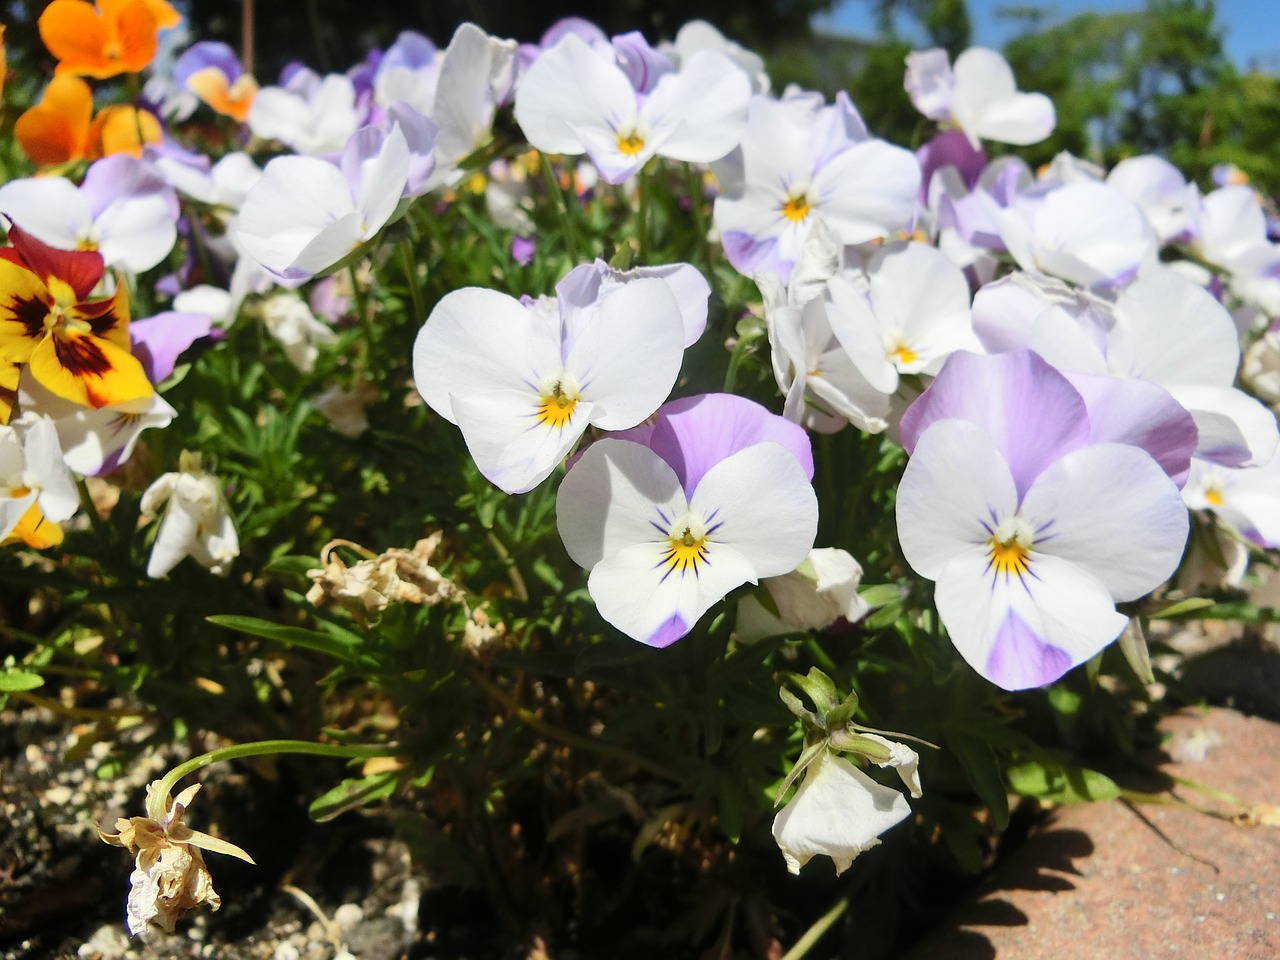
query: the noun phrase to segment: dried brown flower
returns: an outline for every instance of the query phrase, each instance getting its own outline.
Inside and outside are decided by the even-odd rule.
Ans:
[[[350,541],[334,540],[325,545],[321,553],[322,568],[309,570],[308,575],[313,582],[307,594],[307,600],[317,607],[330,599],[362,607],[365,613],[381,612],[392,601],[429,605],[455,599],[459,592],[456,585],[438,572],[429,562],[444,535],[438,531],[429,537],[419,540],[411,550],[392,548],[379,555]],[[367,557],[349,567],[335,551],[338,546],[346,546]]]
[[[238,846],[192,829],[182,822],[183,813],[200,788],[199,784],[190,786],[175,799],[155,795],[161,781],[155,781],[147,787],[147,808],[149,816],[117,819],[116,833],[98,832],[103,841],[136,852],[135,868],[130,877],[131,889],[127,904],[127,925],[132,934],[140,934],[153,924],[170,933],[174,930],[176,920],[189,909],[205,905],[216,911],[221,902],[201,853],[202,849],[233,856],[252,864],[254,860]]]

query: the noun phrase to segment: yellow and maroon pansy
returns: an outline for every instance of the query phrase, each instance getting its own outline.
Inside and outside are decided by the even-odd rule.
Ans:
[[[93,251],[65,251],[47,246],[15,226],[8,231],[12,246],[0,251],[0,365],[27,364],[33,377],[50,391],[75,403],[96,408],[151,396],[154,390],[139,361],[130,353],[128,296],[120,285],[110,297],[93,300],[86,299],[103,275],[102,256]]]

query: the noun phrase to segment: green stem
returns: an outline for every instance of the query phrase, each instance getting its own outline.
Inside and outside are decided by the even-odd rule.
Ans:
[[[509,551],[498,537],[490,530],[487,535],[490,542],[502,563],[506,569],[517,598],[522,602],[528,602],[529,595],[526,583],[515,561]]]
[[[299,754],[354,759],[395,756],[403,752],[394,744],[345,745],[283,739],[276,739],[237,744],[216,749],[188,760],[169,771],[150,794],[155,803],[163,803],[170,795],[175,784],[185,776],[216,763],[242,758],[267,755]],[[153,819],[162,819],[167,811],[148,809],[147,814]]]
[[[354,382],[358,383],[364,380],[373,341],[373,328],[367,293],[360,284],[355,263],[353,262],[346,267],[363,335],[356,355]]]
[[[710,283],[713,266],[710,255],[710,247],[707,237],[707,226],[704,205],[704,192],[702,175],[692,164],[686,162],[685,167],[690,206],[697,238],[696,244],[697,258]]]
[[[839,901],[811,926],[780,960],[799,960],[808,954],[822,936],[829,930],[848,908],[850,904],[848,897],[842,897]]]
[[[728,367],[725,374],[724,393],[733,393],[735,386],[739,369],[747,352],[747,349],[754,340],[754,336],[739,336],[736,341],[732,350]]]
[[[545,154],[541,154],[539,162],[549,196],[557,196],[561,199],[557,207],[567,249],[571,263],[577,264],[579,258],[578,253],[576,232],[573,221],[573,211],[571,207],[572,181],[568,190],[562,190],[549,160]]]
[[[418,281],[418,274],[417,263],[412,243],[408,237],[403,237],[399,240],[398,247],[402,267],[405,273],[406,283],[409,293],[415,323],[420,326],[424,323],[426,315],[424,300],[421,288]]]
[[[637,175],[638,197],[637,224],[636,228],[638,247],[638,260],[640,266],[649,266],[650,241],[651,201],[652,185],[649,171],[652,161],[641,168]]]
[[[104,540],[107,532],[106,525],[98,512],[84,477],[77,477],[77,483],[81,504],[88,517],[90,526],[95,537],[100,540]]]
[[[631,751],[575,734],[550,724],[520,705],[477,669],[468,669],[468,675],[487,695],[504,707],[524,724],[537,732],[574,748],[623,761],[668,781],[681,782],[682,778],[672,771]]]

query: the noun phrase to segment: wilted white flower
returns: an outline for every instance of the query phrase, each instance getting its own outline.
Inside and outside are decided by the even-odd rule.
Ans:
[[[155,781],[147,787],[147,817],[117,818],[116,833],[98,832],[103,841],[136,852],[136,864],[130,878],[131,888],[127,903],[127,924],[131,934],[140,935],[152,924],[172,934],[177,919],[188,910],[205,905],[216,911],[221,903],[200,849],[232,856],[252,864],[253,860],[244,850],[233,844],[192,829],[182,822],[183,813],[201,787],[199,783],[190,786],[175,799],[156,795],[161,781]]]
[[[202,469],[199,455],[183,451],[180,460],[180,471],[163,474],[143,494],[141,507],[144,514],[154,515],[168,503],[158,530],[147,570],[148,577],[158,578],[166,575],[185,557],[189,556],[216,574],[224,573],[231,560],[240,554],[238,536],[216,476]]]
[[[318,345],[333,343],[337,336],[330,327],[316,318],[304,300],[295,293],[281,293],[266,299],[261,306],[263,323],[271,334],[279,341],[288,359],[303,373],[311,373],[319,353]]]
[[[806,770],[805,777],[793,798],[776,816],[772,833],[786,860],[789,871],[795,874],[814,856],[823,855],[832,858],[838,875],[847,869],[859,854],[879,843],[878,836],[910,815],[910,808],[902,794],[873,780],[846,759],[825,751]]]

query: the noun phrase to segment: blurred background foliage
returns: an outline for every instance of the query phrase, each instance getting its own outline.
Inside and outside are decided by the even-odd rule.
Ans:
[[[1032,3],[999,7],[998,15],[1018,24],[1020,33],[1003,48],[1023,89],[1046,92],[1057,105],[1059,122],[1055,136],[1023,154],[1031,163],[1046,162],[1063,149],[1108,166],[1129,155],[1158,152],[1207,188],[1214,164],[1234,163],[1262,190],[1274,196],[1280,189],[1280,77],[1256,67],[1238,69],[1223,50],[1223,26],[1213,0],[1134,0],[1131,12],[1083,13],[1061,22],[1053,5]],[[777,91],[794,82],[829,94],[848,89],[874,131],[895,142],[914,145],[929,129],[902,91],[903,58],[914,46],[903,36],[922,37],[956,55],[973,41],[971,5],[964,0],[858,0],[872,9],[880,35],[860,38],[816,34],[811,25],[815,15],[833,8],[833,0],[616,0],[550,0],[537,4],[513,4],[498,0],[435,0],[413,4],[367,0],[308,0],[286,3],[258,0],[255,13],[258,74],[266,83],[288,59],[300,58],[319,69],[341,69],[391,41],[400,29],[418,29],[443,46],[458,23],[470,19],[494,34],[532,42],[558,17],[573,14],[593,19],[609,33],[638,29],[653,41],[672,37],[680,25],[693,18],[707,19],[731,37],[766,56]],[[193,35],[241,43],[241,4],[217,0],[190,0],[188,7]]]

